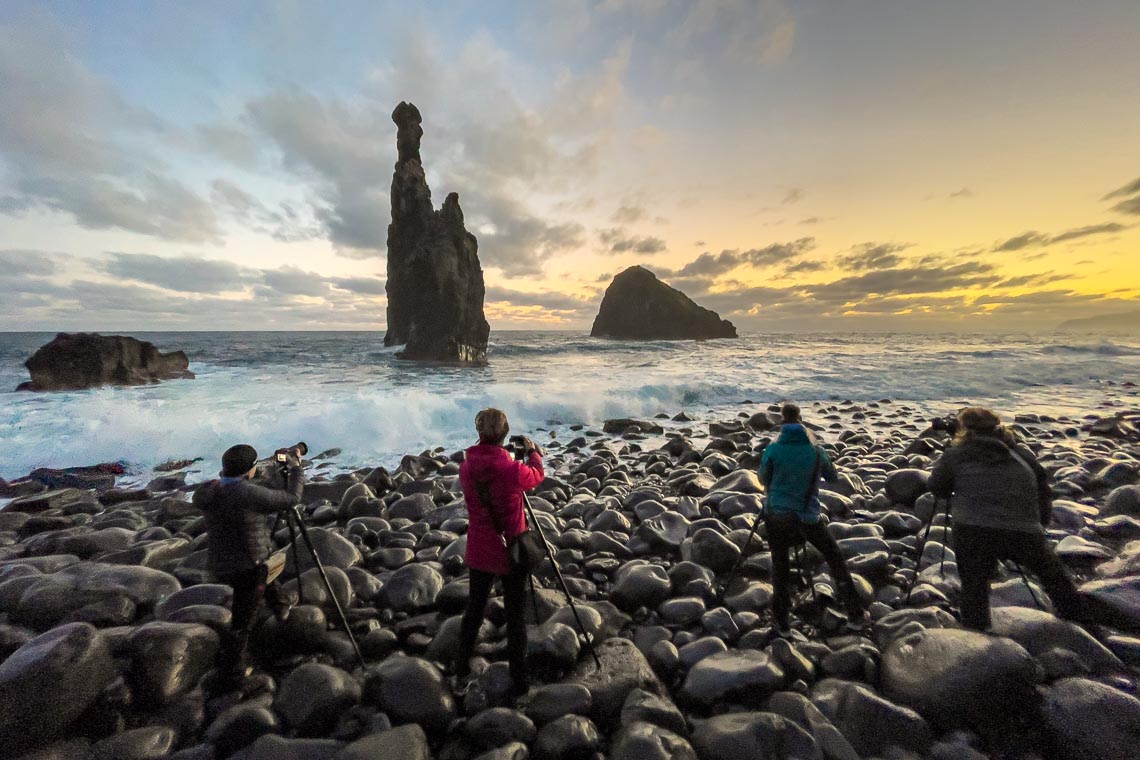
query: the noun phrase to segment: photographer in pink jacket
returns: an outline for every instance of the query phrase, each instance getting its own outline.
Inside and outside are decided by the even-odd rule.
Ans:
[[[480,443],[467,449],[465,460],[460,468],[460,481],[468,509],[469,520],[465,560],[469,571],[469,599],[462,623],[459,651],[456,662],[456,675],[461,678],[467,677],[488,598],[495,580],[501,580],[507,619],[508,656],[515,695],[525,694],[529,686],[526,661],[525,587],[526,571],[512,564],[508,550],[509,541],[527,530],[523,493],[537,486],[545,478],[541,449],[527,437],[523,439],[524,461],[515,461],[504,446],[510,429],[506,415],[498,409],[490,408],[479,412],[475,421]]]

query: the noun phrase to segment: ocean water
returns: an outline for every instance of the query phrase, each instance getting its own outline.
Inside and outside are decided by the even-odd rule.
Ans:
[[[142,477],[156,464],[172,459],[204,457],[203,473],[212,473],[224,448],[247,441],[263,452],[304,439],[314,452],[339,447],[338,467],[396,464],[402,454],[439,446],[454,449],[472,443],[474,413],[491,404],[507,411],[515,433],[544,428],[565,435],[570,424],[600,425],[608,417],[740,411],[739,402],[906,400],[934,414],[949,412],[966,402],[985,403],[1005,412],[1084,414],[1104,400],[1108,385],[1140,381],[1140,338],[1104,340],[1092,335],[925,336],[906,334],[842,335],[746,335],[737,340],[638,343],[596,340],[571,332],[494,332],[488,367],[423,366],[398,360],[376,332],[133,333],[165,350],[185,349],[198,379],[148,386],[50,394],[14,393],[13,388],[28,376],[22,362],[53,335],[41,333],[0,333],[0,476],[11,479],[40,466],[63,467],[124,460]]]

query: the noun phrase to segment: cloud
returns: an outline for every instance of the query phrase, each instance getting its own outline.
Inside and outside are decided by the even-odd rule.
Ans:
[[[386,280],[380,278],[370,277],[335,277],[326,279],[328,283],[339,289],[363,295],[385,295]]]
[[[646,209],[636,205],[622,205],[612,214],[611,219],[615,224],[622,225],[633,224],[647,217]]]
[[[805,237],[785,243],[774,243],[764,247],[745,250],[733,249],[726,249],[717,254],[707,252],[670,274],[679,277],[713,279],[739,267],[767,268],[782,263],[789,263],[815,248],[815,238]]]
[[[6,249],[0,251],[0,279],[10,279],[26,277],[47,277],[57,272],[56,255],[37,250],[23,249]]]
[[[1131,182],[1103,196],[1101,200],[1109,200],[1140,194],[1140,177]]]
[[[188,257],[164,257],[148,254],[111,252],[107,261],[101,263],[99,269],[114,277],[149,284],[177,292],[211,294],[244,290],[246,271],[229,261]]]
[[[263,270],[261,276],[263,282],[272,290],[285,295],[317,297],[326,295],[328,291],[328,284],[324,278],[296,267],[285,266],[274,270]]]
[[[844,268],[855,271],[892,269],[902,262],[902,258],[896,254],[914,245],[910,243],[878,243],[868,242],[852,247],[852,253],[838,258],[837,263]]]
[[[804,286],[805,290],[818,300],[844,303],[857,301],[869,295],[891,295],[941,293],[950,290],[973,288],[994,284],[1001,278],[995,274],[993,265],[977,262],[970,262],[951,266],[886,269],[844,278],[825,284]]]
[[[622,228],[609,228],[598,231],[599,237],[602,243],[607,247],[605,252],[613,254],[630,252],[645,255],[650,255],[664,252],[667,248],[665,241],[659,238],[651,236],[640,236],[629,234]]]
[[[71,215],[79,225],[92,229],[120,229],[168,240],[195,242],[217,241],[221,233],[211,206],[192,189],[167,173],[163,161],[149,150],[147,140],[165,127],[154,115],[126,104],[106,83],[67,53],[63,39],[41,25],[29,24],[21,28],[0,25],[0,92],[4,92],[4,106],[0,111],[0,155],[9,168],[11,192],[0,205],[0,211],[11,214],[41,208]]]
[[[1112,210],[1122,213],[1133,215],[1140,215],[1140,194],[1135,197],[1124,200],[1114,205]]]
[[[968,187],[963,186],[958,190],[950,193],[949,196],[952,199],[966,199],[975,197],[976,193]]]
[[[805,192],[803,188],[794,186],[787,189],[781,203],[785,205],[793,204],[799,202],[804,196]]]
[[[992,248],[997,252],[1003,252],[1014,251],[1033,246],[1049,246],[1068,241],[1096,235],[1117,233],[1129,229],[1126,225],[1111,222],[1070,229],[1051,236],[1034,231],[1029,231],[1006,240]]]
[[[1035,231],[1030,231],[1020,235],[1010,238],[995,246],[993,250],[997,252],[1004,252],[1020,250],[1026,247],[1030,246],[1043,244],[1047,239],[1047,237]]]
[[[1023,287],[1029,285],[1042,285],[1074,278],[1073,274],[1051,273],[1023,275],[1005,278],[995,283],[995,287]]]
[[[593,303],[593,299],[586,299],[570,294],[554,291],[543,291],[535,292],[521,291],[499,286],[488,286],[486,290],[485,299],[487,303],[505,302],[515,306],[533,306],[552,311],[567,312],[579,312]]]

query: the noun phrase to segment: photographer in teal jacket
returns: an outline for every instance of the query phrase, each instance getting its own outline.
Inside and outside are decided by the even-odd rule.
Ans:
[[[866,614],[838,545],[826,528],[826,522],[822,519],[818,488],[821,476],[829,482],[838,480],[838,473],[824,449],[818,445],[803,424],[799,407],[789,402],[781,409],[783,423],[777,440],[764,449],[758,477],[768,490],[764,516],[773,565],[774,598],[772,603],[774,622],[778,633],[783,636],[790,634],[789,619],[791,600],[789,550],[800,541],[809,542],[823,555],[834,579],[838,596],[847,612],[850,626],[857,627],[864,622]]]

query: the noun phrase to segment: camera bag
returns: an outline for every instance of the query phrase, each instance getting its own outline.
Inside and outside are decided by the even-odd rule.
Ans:
[[[519,569],[528,575],[534,572],[542,562],[546,553],[543,540],[537,531],[529,527],[529,519],[528,528],[521,533],[506,541],[506,545],[509,561],[512,569]],[[505,534],[503,530],[495,511],[490,494],[489,481],[482,481],[476,483],[480,501],[487,510],[495,529],[500,535]],[[524,520],[528,519],[524,513]]]

